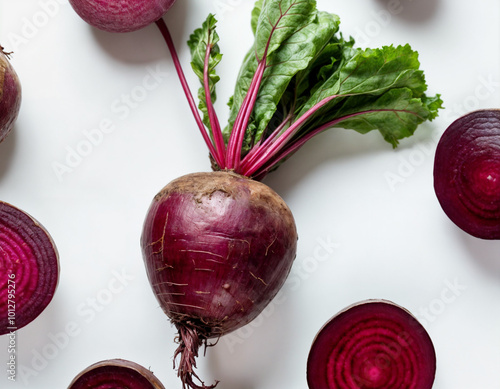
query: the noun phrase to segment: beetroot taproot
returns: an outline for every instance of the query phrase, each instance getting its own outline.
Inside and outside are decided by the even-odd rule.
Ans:
[[[227,172],[190,173],[171,182],[154,198],[145,221],[141,242],[147,274],[156,297],[161,307],[178,329],[180,343],[176,354],[181,356],[177,372],[186,386],[197,387],[193,380],[196,355],[200,346],[207,343],[209,338],[217,338],[237,329],[253,320],[269,303],[284,283],[296,255],[297,231],[291,211],[282,199],[266,185],[243,176]]]

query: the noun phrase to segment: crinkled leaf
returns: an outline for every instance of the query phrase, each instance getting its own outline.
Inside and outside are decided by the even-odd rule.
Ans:
[[[210,45],[209,70],[209,85],[212,104],[216,99],[216,90],[215,86],[220,78],[216,73],[215,68],[221,60],[222,56],[218,45],[219,37],[215,30],[217,21],[213,15],[210,14],[200,28],[196,29],[190,37],[188,43],[191,53],[192,60],[191,65],[193,70],[198,77],[202,86],[198,89],[199,107],[203,114],[203,122],[209,129],[210,127],[207,110],[207,105],[205,91],[203,87],[204,79],[204,70],[207,47]]]
[[[278,46],[269,53],[266,59],[266,70],[263,77],[252,118],[255,122],[247,129],[246,140],[243,147],[244,151],[253,143],[259,140],[274,114],[288,86],[295,75],[309,66],[310,62],[315,60],[337,32],[339,24],[339,18],[335,15],[322,12],[318,13],[311,6],[311,2],[304,2],[309,6],[305,9],[312,10],[307,19],[304,12],[299,21],[303,24],[291,34]],[[260,49],[253,47],[245,58],[238,79],[234,95],[230,103],[231,110],[228,126],[225,131],[229,133],[245,95],[248,90],[258,64],[257,58],[255,54]],[[271,7],[272,1],[258,2],[254,10],[252,27],[256,35],[256,42],[258,46],[258,36],[266,36],[262,31],[273,34],[268,37],[268,42],[275,43],[279,40],[274,37],[279,31],[281,40],[284,36],[282,30],[286,27],[278,23],[279,28],[272,31],[267,30],[273,17],[277,18],[276,6]],[[298,4],[303,6],[302,2],[281,2],[282,7],[287,6],[289,12],[298,12]],[[283,21],[288,14],[284,12]],[[274,16],[266,15],[265,12],[275,15]],[[298,15],[293,15],[294,19]],[[267,23],[262,22],[267,19]]]
[[[343,52],[343,64],[326,80],[315,87],[315,92],[297,115],[300,116],[324,98],[329,96],[340,95],[352,95],[365,94],[380,95],[392,88],[408,87],[412,90],[415,97],[421,96],[427,88],[423,73],[419,68],[418,53],[412,50],[409,45],[395,47],[391,46],[385,46],[379,49],[369,49],[363,50],[346,47]]]
[[[332,115],[325,115],[321,121],[327,123],[332,120],[345,117],[334,126],[354,130],[363,134],[373,130],[378,130],[386,141],[396,147],[399,140],[413,135],[418,125],[436,115],[437,109],[441,104],[439,97],[430,100],[413,97],[414,93],[410,88],[389,89],[383,94],[378,96],[364,95],[347,98],[342,105]],[[317,122],[314,127],[319,127]]]
[[[223,136],[228,139],[248,90],[252,91],[250,102],[256,97],[255,105],[246,107],[253,110],[239,116],[241,120],[239,130],[244,130],[241,156],[245,156],[252,146],[263,140],[279,127],[281,136],[273,135],[273,142],[267,142],[263,150],[252,149],[252,157],[244,161],[243,174],[259,175],[276,166],[312,136],[329,127],[342,127],[364,133],[378,129],[386,141],[396,146],[400,139],[412,135],[419,124],[426,120],[433,120],[442,106],[441,96],[426,97],[427,84],[416,53],[410,46],[387,46],[377,49],[355,49],[353,39],[346,40],[338,31],[339,21],[338,16],[317,11],[315,0],[256,0],[251,17],[251,26],[255,40],[244,59],[238,75],[234,93],[228,104],[230,109],[228,123]],[[215,45],[210,57],[210,89],[215,100],[215,84],[218,80],[213,67],[221,60],[216,42],[218,38],[214,32],[215,20],[211,15],[201,29],[193,34],[190,44],[195,72],[203,81],[203,66],[208,40]],[[206,103],[200,89],[200,108],[207,123]],[[262,64],[266,64],[261,81],[254,80],[257,69],[262,70]],[[238,151],[232,150],[231,159]]]
[[[294,76],[308,67],[311,62],[317,57],[332,38],[334,34],[338,30],[339,20],[335,15],[324,13],[320,13],[317,18],[305,27],[298,31],[285,41],[282,47],[269,56],[268,61],[268,66],[264,75],[255,107],[254,112],[257,132],[254,136],[255,140],[258,141],[273,116],[280,101],[284,93]],[[283,111],[283,116],[287,113]]]
[[[279,48],[283,42],[302,28],[310,23],[316,12],[316,1],[312,0],[264,0],[261,5],[261,9],[255,30],[255,52],[258,59],[262,60],[265,55],[269,55]]]
[[[257,0],[254,5],[251,15],[251,28],[254,35],[255,36],[259,19],[262,9],[262,7],[264,0]]]
[[[339,67],[329,78],[314,87],[315,91],[297,114],[298,118],[320,101],[330,96],[338,96],[316,112],[314,116],[301,128],[300,134],[304,135],[333,120],[359,112],[384,109],[384,110],[343,121],[338,126],[354,129],[363,133],[377,128],[386,140],[394,146],[398,144],[398,140],[411,135],[419,124],[425,120],[431,120],[437,116],[437,111],[441,108],[442,102],[439,96],[427,97],[424,92],[427,88],[423,73],[419,68],[418,53],[411,50],[409,45],[396,47],[388,46],[378,49],[363,50],[346,47],[343,52],[343,58]],[[409,112],[394,111],[404,106],[408,107]]]

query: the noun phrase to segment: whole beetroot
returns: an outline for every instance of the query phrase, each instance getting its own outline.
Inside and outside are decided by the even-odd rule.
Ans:
[[[199,386],[192,381],[197,377],[193,370],[198,349],[211,338],[217,338],[239,328],[253,320],[267,305],[277,293],[286,280],[296,254],[297,234],[293,216],[285,202],[268,186],[252,179],[226,171],[188,174],[169,183],[154,199],[147,214],[142,234],[141,243],[147,274],[154,293],[161,307],[175,325],[179,333],[179,345],[176,355],[180,356],[178,372],[184,387],[197,388],[207,388],[203,383]]]
[[[99,29],[109,32],[116,32],[121,33],[135,31],[147,26],[153,23],[164,15],[175,2],[175,0],[74,0],[68,0],[79,16],[89,24]]]
[[[4,47],[0,46],[0,143],[4,140],[11,131],[20,111],[22,93],[21,92],[21,85],[18,76],[9,60],[9,53],[4,52]]]

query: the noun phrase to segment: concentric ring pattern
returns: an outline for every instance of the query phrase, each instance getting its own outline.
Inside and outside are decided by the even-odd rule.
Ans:
[[[500,110],[479,110],[466,115],[458,119],[449,126],[443,134],[437,146],[434,164],[434,186],[437,198],[445,214],[460,228],[471,235],[485,239],[500,239]]]
[[[320,331],[314,341],[308,358],[307,373],[308,384],[311,389],[430,389],[434,380],[436,358],[432,343],[426,331],[408,311],[391,302],[383,300],[371,300],[351,306],[332,318]]]
[[[48,232],[33,218],[21,210],[5,202],[0,202],[0,335],[23,327],[35,319],[51,301],[57,286],[59,273],[59,263],[57,250]]]
[[[120,359],[113,359],[95,363],[84,370],[73,380],[67,389],[106,389],[117,388],[140,389],[164,389],[164,387],[152,372],[134,362]]]

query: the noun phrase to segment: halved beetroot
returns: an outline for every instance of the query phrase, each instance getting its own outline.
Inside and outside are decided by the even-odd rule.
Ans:
[[[55,244],[45,228],[41,226],[39,222],[25,212],[7,203],[0,201],[0,335],[19,329],[31,322],[46,308],[52,299],[58,283],[59,273],[59,265],[58,254]]]
[[[111,359],[98,362],[90,366],[77,375],[67,389],[118,389],[122,388],[133,389],[164,389],[163,385],[151,371],[136,363],[131,361],[120,359]]]
[[[436,358],[432,341],[425,330],[410,312],[392,302],[384,300],[366,300],[351,306],[342,311],[329,320],[318,333],[312,345],[307,363],[307,381],[310,389],[431,389],[434,380],[436,367]]]
[[[434,164],[434,189],[439,202],[446,215],[459,227],[470,235],[484,239],[500,239],[500,110],[496,109],[475,111],[463,116],[452,123],[443,134],[437,146]]]

